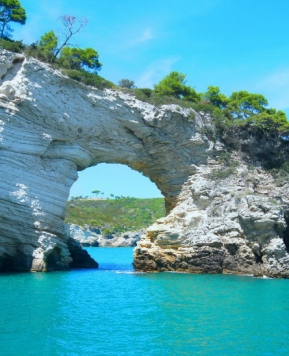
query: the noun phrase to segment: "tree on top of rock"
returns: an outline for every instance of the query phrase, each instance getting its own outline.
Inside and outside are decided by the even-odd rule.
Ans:
[[[228,103],[228,99],[225,95],[221,93],[219,87],[215,86],[209,86],[206,92],[202,95],[202,99],[211,104],[219,108],[224,109]]]
[[[123,88],[132,89],[136,88],[135,85],[134,81],[127,79],[121,79],[118,84],[119,86]]]
[[[60,57],[59,62],[63,68],[80,70],[81,69],[89,69],[95,72],[95,73],[101,69],[102,64],[98,61],[99,56],[97,51],[92,48],[81,49],[73,47],[66,47],[62,49]]]
[[[159,82],[154,88],[155,93],[159,94],[163,96],[172,96],[178,99],[184,99],[190,101],[196,102],[200,100],[200,95],[191,87],[186,85],[185,79],[186,75],[175,71],[173,71]]]
[[[3,0],[1,1],[0,2],[0,38],[10,38],[11,36],[11,32],[13,31],[9,24],[11,22],[19,23],[20,24],[25,24],[27,18],[25,10],[21,5],[19,1],[17,0]]]
[[[40,53],[38,53],[38,58],[46,60],[50,62],[53,60],[55,52],[56,52],[58,44],[58,38],[55,33],[54,31],[50,31],[41,36],[38,47],[39,47],[40,51]]]
[[[246,91],[240,91],[238,92],[233,92],[229,98],[228,103],[226,107],[226,111],[235,119],[248,119],[254,115],[259,114],[265,111],[268,104],[267,99],[263,95],[259,94],[253,94]]]
[[[57,57],[64,47],[72,45],[69,42],[72,37],[73,36],[81,30],[87,23],[87,19],[85,18],[76,18],[75,16],[69,15],[65,15],[60,17],[59,18],[60,22],[62,23],[63,29],[61,34],[63,38],[62,43],[59,47],[55,52],[53,60],[54,61]]]

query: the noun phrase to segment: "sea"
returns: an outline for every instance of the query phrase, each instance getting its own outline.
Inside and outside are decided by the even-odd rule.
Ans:
[[[0,274],[0,356],[43,356],[63,356],[150,355],[154,356],[197,355],[268,355],[289,355],[289,280],[230,275],[197,275],[181,273],[136,273],[132,267],[133,248],[87,248],[88,252],[99,262],[99,270],[74,270],[65,272],[5,274]]]

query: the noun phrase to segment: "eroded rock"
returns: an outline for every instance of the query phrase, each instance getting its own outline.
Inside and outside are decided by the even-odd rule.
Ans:
[[[288,226],[286,221],[289,192],[287,184],[277,187],[270,175],[260,169],[249,171],[246,165],[240,160],[238,169],[235,174],[220,180],[212,180],[208,171],[208,166],[199,168],[199,172],[185,183],[179,196],[179,203],[165,218],[161,219],[148,229],[147,234],[139,243],[135,251],[135,268],[142,270],[164,270],[157,265],[152,268],[151,259],[158,260],[161,246],[162,260],[169,260],[165,269],[183,271],[187,270],[196,273],[228,273],[252,274],[258,276],[266,275],[272,277],[289,277],[288,252],[286,246]],[[266,195],[259,194],[260,186],[266,190]],[[169,239],[173,231],[173,239]]]
[[[246,273],[276,277],[289,277],[288,232],[289,191],[288,184],[276,184],[271,176],[258,167],[248,167],[236,152],[233,158],[238,164],[235,174],[219,179],[212,173],[225,168],[217,155],[226,148],[219,142],[212,142],[204,133],[213,126],[208,115],[170,105],[159,108],[139,101],[129,94],[118,91],[93,89],[71,80],[48,66],[35,60],[1,50],[0,55],[0,175],[0,270],[42,271],[69,268],[76,258],[69,248],[68,236],[64,228],[65,206],[70,188],[77,177],[77,171],[103,162],[125,164],[149,177],[160,189],[166,200],[167,216],[150,227],[137,245],[134,256],[134,265],[137,270],[150,271],[183,271],[195,273]]]
[[[134,247],[140,239],[145,232],[145,230],[135,231],[136,232],[130,231],[120,234],[102,235],[99,228],[95,233],[95,229],[88,226],[84,228],[74,224],[65,224],[66,231],[69,236],[73,239],[77,241],[84,247]]]

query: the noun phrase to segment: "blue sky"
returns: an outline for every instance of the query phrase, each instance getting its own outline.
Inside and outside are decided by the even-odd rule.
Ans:
[[[82,32],[75,37],[75,43],[82,47],[94,47],[99,53],[99,57],[103,65],[100,75],[115,83],[124,78],[133,79],[138,87],[152,87],[173,70],[186,74],[187,84],[202,92],[210,85],[219,86],[222,92],[229,96],[233,91],[244,90],[263,94],[269,101],[269,106],[284,110],[289,116],[289,1],[285,0],[181,0],[177,1],[167,0],[80,0],[20,0],[21,5],[25,8],[28,18],[25,26],[14,25],[14,39],[21,39],[28,44],[36,41],[46,32],[52,30],[59,31],[60,25],[56,18],[62,15],[71,15],[88,18],[88,23]],[[125,167],[102,165],[80,173],[80,179],[72,190],[71,195],[90,195],[91,190],[98,189],[108,194],[139,196],[156,196],[160,194],[152,184],[145,178]],[[127,193],[119,182],[126,182],[130,188]],[[116,177],[115,182],[109,182],[112,175]]]

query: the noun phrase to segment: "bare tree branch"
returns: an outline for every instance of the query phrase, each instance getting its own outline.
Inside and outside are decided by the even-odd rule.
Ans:
[[[56,50],[52,61],[53,63],[60,52],[65,46],[69,45],[69,41],[73,35],[74,35],[79,32],[86,25],[88,21],[86,18],[76,18],[75,16],[71,15],[66,15],[58,17],[61,23],[62,23],[63,29],[62,36],[63,34],[64,38],[62,45]]]

